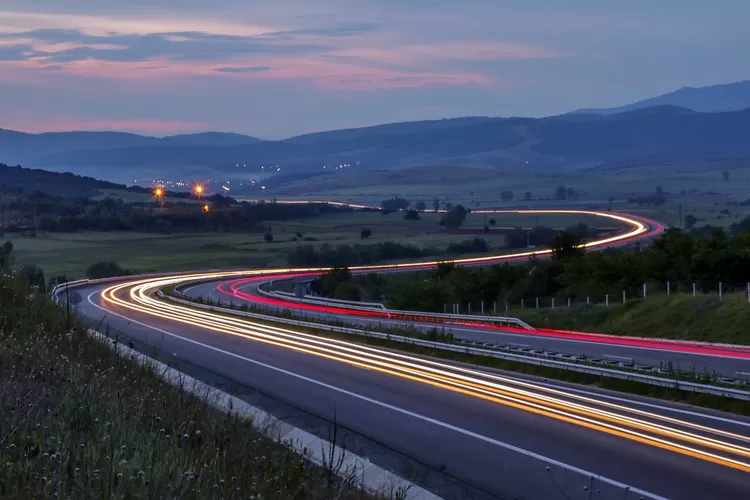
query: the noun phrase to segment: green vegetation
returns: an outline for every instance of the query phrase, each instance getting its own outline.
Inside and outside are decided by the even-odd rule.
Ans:
[[[472,303],[476,313],[481,303],[486,304],[488,313],[492,304],[517,306],[524,298],[528,307],[538,298],[549,304],[554,297],[560,306],[568,299],[579,302],[590,297],[602,299],[608,294],[613,298],[625,295],[632,298],[624,305],[614,305],[587,309],[519,310],[512,311],[534,325],[647,336],[661,336],[741,343],[750,343],[750,337],[743,333],[750,311],[746,296],[741,300],[730,300],[730,296],[693,299],[673,294],[714,289],[720,281],[725,294],[738,289],[744,292],[750,277],[750,230],[731,236],[719,229],[688,233],[673,229],[666,232],[642,252],[635,249],[611,249],[604,252],[583,252],[577,247],[581,236],[565,232],[558,233],[551,243],[554,255],[548,261],[532,260],[526,263],[498,265],[484,268],[461,268],[445,263],[432,270],[419,272],[348,277],[358,286],[360,296],[379,301],[385,300],[390,308],[442,312],[451,304],[459,304],[465,312]],[[652,290],[665,290],[668,282],[672,296],[660,298],[631,299],[640,295],[644,283]]]
[[[152,369],[118,355],[108,346],[89,337],[75,319],[34,289],[21,277],[11,273],[7,260],[0,274],[0,381],[0,498],[188,498],[319,498],[364,499],[370,496],[336,478],[335,471],[315,466],[277,442],[264,438],[248,420],[222,412],[164,382]]]
[[[632,299],[623,304],[604,305],[532,309],[513,309],[509,313],[537,327],[597,332],[642,337],[664,338],[750,345],[750,307],[746,293],[726,295],[720,300],[717,293],[711,296],[700,295],[694,299],[690,294],[663,295]]]

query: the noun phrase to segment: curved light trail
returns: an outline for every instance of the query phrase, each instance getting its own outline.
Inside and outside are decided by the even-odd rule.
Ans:
[[[110,305],[160,318],[311,355],[446,390],[565,422],[745,472],[750,472],[750,436],[731,432],[617,403],[524,381],[387,350],[266,325],[249,320],[243,320],[158,300],[153,296],[156,290],[200,279],[221,279],[236,273],[212,273],[147,279],[110,286],[102,292],[103,300]]]

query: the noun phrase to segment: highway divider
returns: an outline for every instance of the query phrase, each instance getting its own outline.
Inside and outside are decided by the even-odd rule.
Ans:
[[[358,329],[323,324],[286,318],[282,318],[210,305],[202,304],[168,295],[159,290],[157,296],[178,304],[219,313],[256,319],[302,327],[381,339],[427,347],[434,349],[488,357],[557,369],[579,372],[602,377],[621,379],[690,392],[707,394],[729,398],[750,401],[750,391],[654,376],[645,374],[586,365],[519,354],[507,353],[489,349],[456,345]]]

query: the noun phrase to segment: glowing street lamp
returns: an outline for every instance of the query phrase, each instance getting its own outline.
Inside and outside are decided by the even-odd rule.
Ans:
[[[203,211],[207,213],[210,211],[210,208],[208,204],[205,204],[203,207]]]
[[[204,193],[205,189],[203,185],[201,184],[196,184],[193,189],[194,194],[198,197],[202,196]]]
[[[164,190],[160,187],[156,187],[158,188],[154,189],[153,193],[156,198],[160,200],[164,195]]]

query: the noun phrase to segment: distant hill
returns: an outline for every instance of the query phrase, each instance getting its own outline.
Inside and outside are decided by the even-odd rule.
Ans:
[[[0,163],[0,192],[7,190],[22,190],[29,195],[37,191],[66,198],[78,196],[83,196],[87,197],[95,195],[101,190],[126,190],[144,193],[148,191],[143,188],[133,187],[129,188],[124,185],[68,173],[49,172],[44,170],[23,168],[19,166],[14,167]]]
[[[607,115],[656,106],[663,106],[667,105],[681,107],[700,112],[718,112],[746,110],[750,108],[750,81],[743,81],[734,83],[695,88],[691,87],[685,87],[670,93],[636,102],[628,105],[612,108],[602,108],[580,109],[573,112],[579,114],[602,114]]]
[[[193,146],[232,146],[259,143],[260,139],[239,134],[212,132],[172,136],[161,138],[118,132],[57,132],[33,134],[0,129],[0,161],[25,164],[48,156],[64,153],[86,151],[97,151],[127,148],[170,146],[188,147]]]
[[[443,165],[477,167],[512,167],[578,170],[606,164],[630,162],[655,163],[663,161],[686,162],[721,159],[750,160],[750,110],[716,113],[703,113],[677,106],[655,106],[616,114],[570,114],[539,119],[523,118],[467,118],[401,123],[304,135],[280,141],[260,141],[230,134],[200,134],[160,139],[125,134],[82,137],[73,132],[65,145],[65,134],[53,134],[46,149],[27,149],[27,165],[53,170],[65,170],[125,182],[158,178],[181,179],[237,178],[246,181],[257,176],[284,175],[300,176],[329,172],[340,164],[363,170],[391,169],[423,165]],[[3,131],[4,142],[0,142],[0,162],[8,150],[28,147],[29,135]],[[87,141],[100,140],[95,146],[83,147]],[[275,171],[276,164],[283,168],[278,175]],[[261,171],[260,165],[272,167]]]

